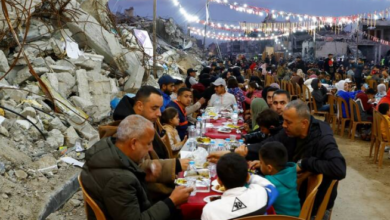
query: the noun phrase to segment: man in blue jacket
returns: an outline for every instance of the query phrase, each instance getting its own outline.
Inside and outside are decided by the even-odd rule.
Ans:
[[[160,93],[162,94],[163,98],[163,104],[161,108],[160,109],[161,112],[163,112],[168,104],[170,103],[171,99],[171,95],[174,90],[174,83],[177,81],[169,75],[165,75],[161,77],[160,77],[158,81],[158,83],[160,87]]]

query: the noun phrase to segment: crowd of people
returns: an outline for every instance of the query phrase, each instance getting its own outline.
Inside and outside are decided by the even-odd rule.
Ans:
[[[361,59],[358,63],[348,62],[336,62],[331,54],[327,58],[316,63],[305,63],[299,56],[290,64],[271,55],[263,60],[247,60],[243,57],[221,60],[214,59],[198,73],[195,69],[188,69],[186,80],[173,79],[169,74],[159,78],[159,89],[149,86],[142,86],[132,99],[125,95],[113,110],[113,123],[99,127],[101,140],[86,152],[86,162],[81,173],[81,180],[86,190],[103,212],[107,219],[181,219],[179,206],[187,201],[193,188],[175,187],[174,180],[180,172],[187,170],[189,159],[179,159],[178,155],[187,140],[188,127],[196,122],[196,112],[207,107],[230,108],[235,104],[242,111],[245,124],[246,134],[242,136],[246,143],[233,151],[218,151],[210,153],[207,159],[212,163],[216,163],[219,184],[227,188],[220,200],[207,204],[203,210],[202,219],[233,219],[246,216],[265,214],[271,203],[277,214],[299,216],[301,206],[306,195],[307,184],[301,187],[297,192],[297,176],[306,171],[323,175],[323,180],[318,190],[312,213],[316,214],[320,204],[332,180],[340,180],[346,177],[346,162],[339,150],[332,130],[327,123],[313,117],[307,104],[299,100],[293,100],[289,92],[280,88],[283,80],[292,82],[295,87],[308,86],[319,111],[327,111],[335,107],[327,104],[327,96],[335,94],[349,103],[350,99],[358,100],[365,119],[370,120],[374,107],[390,121],[390,89],[386,94],[386,85],[388,77],[387,66],[366,66]],[[324,219],[328,219],[337,196],[337,185],[332,192]],[[265,75],[274,76],[276,83],[265,85]],[[378,86],[376,91],[364,82],[371,79],[375,80]],[[258,169],[260,175],[248,175],[248,167]],[[343,116],[350,110],[349,106],[343,106],[342,112]],[[235,198],[239,198],[241,206],[231,209],[237,202]],[[94,216],[93,212],[89,209],[89,215]],[[332,91],[335,85],[337,92]]]

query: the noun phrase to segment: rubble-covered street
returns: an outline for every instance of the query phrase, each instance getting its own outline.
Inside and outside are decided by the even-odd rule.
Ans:
[[[142,30],[143,36],[149,39],[146,31],[152,31],[152,22],[139,17],[129,17],[126,13],[116,17],[108,11],[105,0],[69,0],[3,0],[0,16],[0,138],[0,207],[1,219],[43,219],[62,206],[78,189],[77,177],[81,169],[60,160],[69,157],[82,162],[85,156],[84,151],[94,144],[99,138],[97,126],[108,122],[111,111],[110,101],[127,93],[136,91],[142,85],[158,85],[151,71],[153,64],[150,60],[151,56],[135,36],[136,30]],[[167,73],[178,78],[190,67],[200,67],[199,50],[196,45],[195,40],[184,34],[172,20],[158,19],[158,66],[157,76]],[[70,210],[83,204],[82,195],[78,192],[63,208]]]

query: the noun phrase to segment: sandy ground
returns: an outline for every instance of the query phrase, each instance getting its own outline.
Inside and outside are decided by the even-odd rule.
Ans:
[[[341,151],[347,162],[347,177],[339,183],[339,187],[338,194],[332,216],[332,220],[390,220],[390,160],[387,153],[385,156],[383,167],[381,170],[373,163],[373,159],[368,157],[369,153],[370,143],[356,139],[354,142],[344,136],[342,139],[337,134],[335,137]],[[78,208],[68,204],[62,209],[50,216],[48,219],[69,220],[81,220],[86,219],[82,202]]]
[[[347,177],[339,183],[338,193],[332,217],[332,220],[363,220],[367,219],[374,220],[390,220],[390,159],[388,159],[388,153],[385,154],[383,168],[379,169],[377,165],[373,163],[373,159],[368,157],[369,154],[370,142],[368,142],[357,140],[354,143],[345,137],[341,138],[337,135],[336,138],[337,142],[342,153],[346,159],[348,167],[347,168]]]

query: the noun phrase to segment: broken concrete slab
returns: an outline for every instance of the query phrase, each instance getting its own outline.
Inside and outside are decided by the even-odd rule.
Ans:
[[[89,102],[91,102],[91,96],[89,92],[89,86],[86,70],[82,69],[76,71],[76,76],[78,87],[78,96]]]
[[[36,114],[36,110],[34,108],[30,107],[26,107],[26,109],[25,107],[21,113],[21,115],[23,115],[25,117],[29,116],[33,118],[35,118],[37,113]]]
[[[51,120],[50,120],[49,124],[49,128],[50,130],[57,129],[61,131],[61,132],[65,132],[67,128],[58,117],[56,117]]]
[[[68,128],[67,129],[64,134],[65,134],[65,141],[67,142],[65,142],[68,147],[71,147],[75,145],[76,141],[80,140],[80,138],[75,129],[71,126]]]
[[[77,107],[85,111],[86,111],[87,108],[93,105],[94,104],[90,101],[84,99],[78,96],[73,96],[68,99]]]
[[[30,72],[29,67],[26,66],[16,74],[14,78],[9,80],[12,84],[16,84],[18,85],[24,82],[29,79],[32,79],[33,77]],[[41,75],[45,73],[49,72],[48,68],[44,67],[35,67],[34,70],[38,75]]]
[[[73,122],[75,120],[68,119],[68,122],[80,133],[82,137],[88,140],[88,148],[90,147],[98,141],[99,141],[99,134],[97,130],[95,129],[86,121],[80,125]]]
[[[22,170],[16,170],[15,172],[15,176],[20,180],[25,180],[28,176],[28,174]]]
[[[55,149],[60,148],[58,147],[63,146],[64,142],[64,137],[61,132],[60,130],[54,129],[49,132],[49,136],[46,141],[46,143],[50,148]]]
[[[57,73],[58,85],[58,91],[60,94],[62,96],[66,98],[72,93],[72,89],[76,84],[76,79],[68,72]]]
[[[0,50],[0,72],[7,72],[9,70],[9,66],[7,58],[2,50]]]

